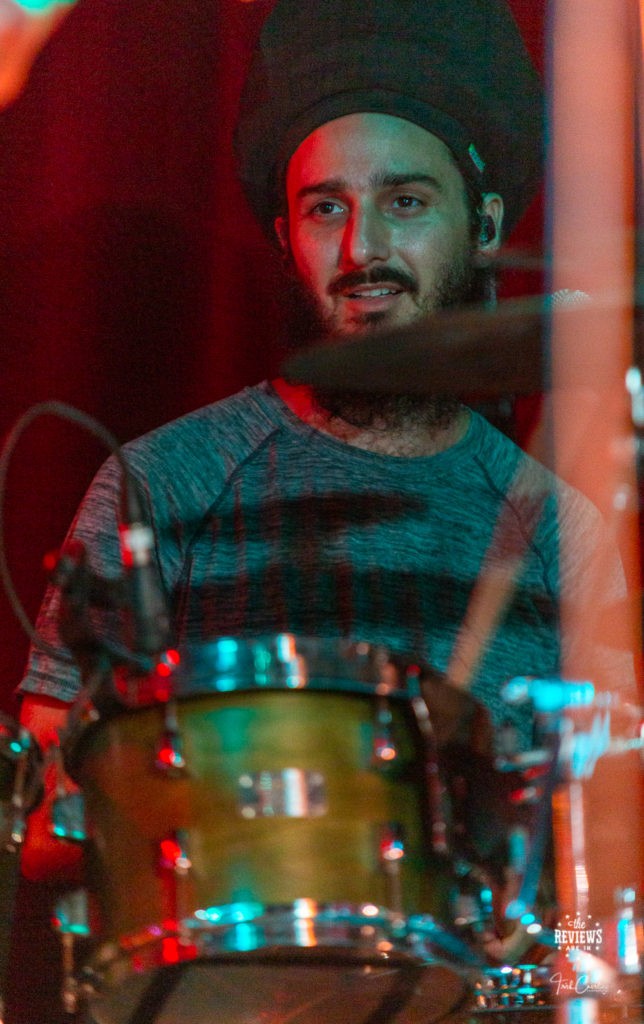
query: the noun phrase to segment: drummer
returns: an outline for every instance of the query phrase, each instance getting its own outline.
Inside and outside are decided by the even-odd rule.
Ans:
[[[173,645],[280,632],[376,642],[432,666],[487,707],[495,733],[514,734],[517,751],[531,744],[532,720],[526,709],[505,707],[501,687],[511,676],[556,674],[561,661],[558,613],[560,594],[581,592],[594,572],[590,555],[605,544],[600,514],[580,495],[559,482],[477,414],[427,386],[427,396],[336,395],[282,379],[263,383],[171,423],[126,446],[126,457],[145,497],[145,513],[154,531],[156,566],[170,612]],[[440,309],[491,297],[491,275],[477,268],[511,231],[536,190],[542,166],[542,96],[539,81],[505,0],[336,0],[279,0],[263,29],[244,90],[236,134],[239,173],[249,201],[282,259],[293,346],[306,346],[325,336],[348,344],[372,331],[404,327]],[[118,533],[121,477],[114,459],[99,471],[70,532],[86,546],[93,572],[112,579],[122,573]],[[43,744],[50,742],[80,686],[76,667],[33,649],[23,684],[23,720]],[[46,839],[46,805],[33,818],[23,865],[32,878],[67,872],[76,852]],[[42,635],[58,648],[60,594],[50,587],[38,622]],[[617,558],[600,580],[609,603],[622,597],[625,585]],[[118,614],[95,612],[99,634],[119,638]],[[631,678],[629,669],[607,653],[605,673]]]

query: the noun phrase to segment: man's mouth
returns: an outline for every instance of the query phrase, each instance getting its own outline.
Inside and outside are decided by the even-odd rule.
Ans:
[[[370,286],[364,286],[350,290],[345,290],[342,294],[347,298],[356,300],[367,299],[374,299],[402,294],[403,290],[400,286],[392,285],[380,285],[376,286],[372,285]]]

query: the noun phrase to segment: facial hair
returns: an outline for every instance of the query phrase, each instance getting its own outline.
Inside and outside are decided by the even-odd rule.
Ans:
[[[431,395],[377,394],[361,391],[337,391],[314,387],[313,392],[317,404],[330,415],[361,429],[395,432],[411,429],[422,429],[433,435],[448,429],[454,424],[461,408],[459,401],[452,395]],[[323,314],[315,298],[289,267],[288,276],[288,347],[290,351],[300,350],[322,342],[332,336],[335,341],[340,341],[345,337],[348,344],[372,331],[382,329],[388,315],[382,312],[364,314],[357,323],[358,331],[338,333],[331,320]],[[417,302],[418,320],[436,311],[480,300],[481,281],[469,251],[455,256],[443,269],[432,294],[424,303]],[[356,271],[346,275],[332,286],[339,291],[364,284],[377,284],[384,281],[401,284],[414,298],[417,293],[416,283],[411,276],[388,267],[379,267],[369,271]]]

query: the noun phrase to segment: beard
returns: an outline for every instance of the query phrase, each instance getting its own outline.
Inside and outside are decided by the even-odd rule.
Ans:
[[[450,428],[456,420],[461,409],[459,400],[451,395],[386,394],[361,391],[337,391],[313,386],[312,391],[317,404],[333,418],[338,418],[358,428],[390,432],[420,428],[434,435]],[[412,278],[386,267],[346,274],[334,287],[339,291],[344,288],[383,282],[396,282],[407,289],[416,302],[418,320],[439,310],[481,301],[485,286],[481,271],[475,267],[469,251],[457,256],[444,266],[431,295],[424,303],[416,301],[417,288]],[[387,322],[387,314],[383,312],[364,314],[355,324],[356,329],[350,332],[338,332],[331,318],[324,314],[315,298],[297,277],[293,267],[289,264],[287,271],[287,350],[295,352],[329,340],[350,342],[362,338],[370,332],[382,331]]]

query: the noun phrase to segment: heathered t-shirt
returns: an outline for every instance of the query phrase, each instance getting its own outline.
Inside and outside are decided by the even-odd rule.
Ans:
[[[288,632],[307,636],[349,638],[383,645],[454,675],[472,676],[472,693],[488,706],[496,723],[513,718],[529,743],[525,711],[506,707],[499,691],[511,676],[556,673],[560,662],[558,599],[562,585],[582,585],[585,553],[602,530],[599,515],[586,499],[563,484],[474,412],[465,436],[451,448],[433,456],[404,458],[363,451],[309,427],[294,414],[267,382],[176,420],[126,446],[125,455],[144,490],[155,535],[159,573],[168,597],[176,646],[198,643],[224,636],[245,637]],[[86,544],[92,568],[104,577],[122,574],[118,537],[120,470],[111,458],[96,475],[70,532]],[[33,649],[22,689],[72,701],[80,685],[77,668]],[[58,646],[58,591],[51,587],[38,620],[44,638]],[[622,594],[619,567],[605,584],[611,598]],[[562,533],[569,537],[562,579],[558,544]]]

